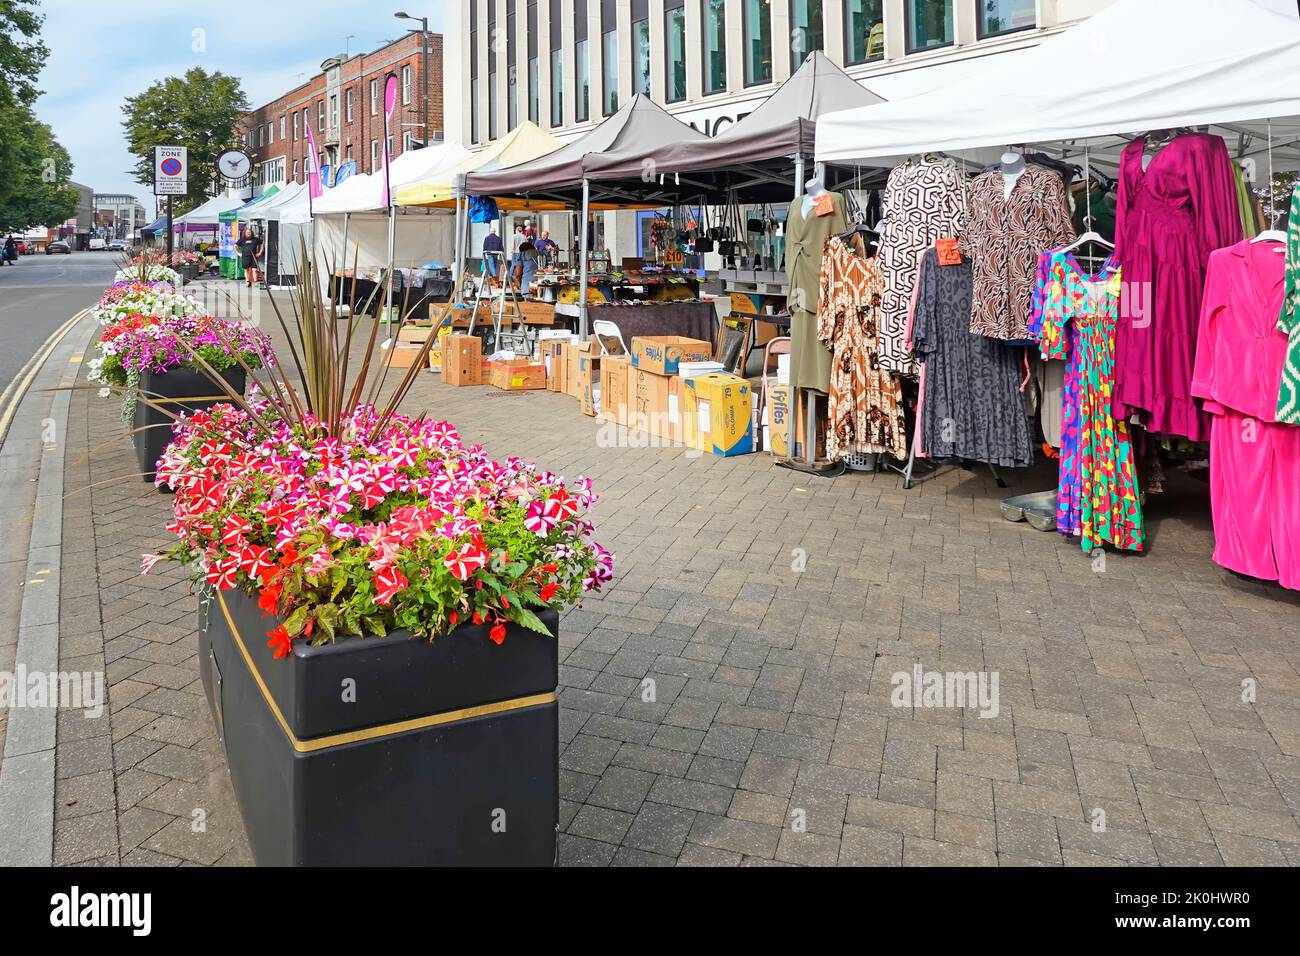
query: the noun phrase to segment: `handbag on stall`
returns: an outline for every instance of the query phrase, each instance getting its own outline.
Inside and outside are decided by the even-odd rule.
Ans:
[[[702,226],[697,232],[694,247],[696,254],[700,254],[714,251],[714,244],[713,231],[709,226],[707,207],[701,206],[699,218],[702,222]]]

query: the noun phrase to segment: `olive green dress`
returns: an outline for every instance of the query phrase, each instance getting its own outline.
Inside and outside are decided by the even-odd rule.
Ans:
[[[821,265],[826,240],[845,231],[847,227],[842,196],[838,193],[830,193],[834,207],[833,215],[819,216],[811,212],[805,218],[803,197],[796,199],[791,204],[785,228],[787,281],[789,286],[789,306],[791,314],[791,382],[795,387],[829,392],[832,354],[818,338],[817,334]]]

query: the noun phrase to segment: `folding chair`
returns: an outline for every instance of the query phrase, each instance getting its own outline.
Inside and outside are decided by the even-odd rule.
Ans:
[[[620,328],[614,321],[598,319],[592,321],[592,332],[601,346],[601,355],[623,355],[628,354],[628,348],[623,340]],[[617,352],[611,350],[606,343],[606,339],[617,341],[619,348]]]

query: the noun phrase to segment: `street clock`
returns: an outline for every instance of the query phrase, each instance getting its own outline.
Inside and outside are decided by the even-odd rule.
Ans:
[[[237,180],[245,177],[251,172],[252,162],[248,154],[241,150],[231,149],[222,153],[218,159],[217,166],[222,176],[229,180]]]

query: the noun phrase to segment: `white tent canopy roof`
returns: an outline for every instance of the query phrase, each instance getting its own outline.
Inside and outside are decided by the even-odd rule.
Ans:
[[[220,213],[226,212],[236,209],[244,204],[246,200],[242,198],[229,196],[218,196],[209,199],[199,206],[185,214],[176,218],[176,224],[199,225],[218,225]]]
[[[459,164],[471,153],[458,143],[445,143],[425,149],[407,151],[390,163],[390,196],[402,187],[417,184],[428,179],[435,179]],[[377,174],[359,174],[348,178],[342,183],[326,191],[313,205],[314,214],[334,214],[383,211],[385,207],[382,202],[382,177]]]
[[[282,210],[290,207],[306,191],[306,185],[291,181],[265,202],[250,208],[241,213],[241,218],[245,218],[245,212],[249,220],[278,220]]]
[[[1111,7],[1032,49],[1009,56],[988,57],[986,67],[958,85],[883,104],[824,114],[817,123],[816,158],[821,162],[891,161],[929,151],[970,151],[1015,145],[1073,143],[1072,156],[1083,153],[1082,139],[1110,141],[1088,143],[1099,160],[1123,147],[1125,134],[1176,127],[1213,126],[1237,156],[1266,157],[1271,143],[1277,169],[1300,166],[1300,21],[1295,0],[1117,0]]]

